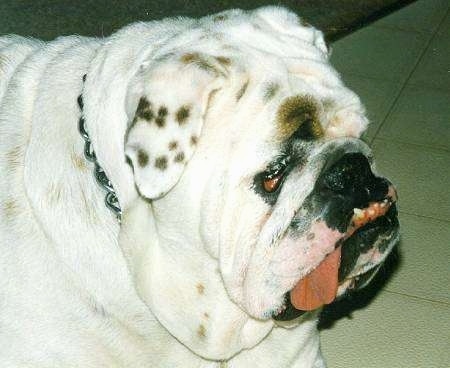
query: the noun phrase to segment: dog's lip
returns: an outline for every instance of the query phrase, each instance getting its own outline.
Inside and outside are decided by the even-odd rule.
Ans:
[[[366,209],[357,209],[350,222],[348,234],[336,244],[336,247],[343,246],[345,242],[353,237],[358,233],[364,232],[367,229],[378,219],[387,218],[390,223],[389,232],[391,233],[395,232],[396,226],[391,222],[390,218],[393,212],[396,212],[396,208],[395,204],[397,199],[396,190],[390,187],[387,196],[381,201],[375,202],[371,202]],[[292,304],[290,300],[290,290],[285,295],[285,303],[273,313],[272,318],[277,321],[289,321],[311,311],[305,311],[296,309]],[[346,286],[347,290],[357,289],[358,282],[366,277],[364,276],[372,273],[373,270],[378,268],[379,264],[368,269],[345,278],[338,283],[338,287]],[[376,211],[380,211],[378,216],[370,212],[369,209],[373,209]],[[355,220],[362,220],[361,224],[355,223]],[[373,205],[379,202],[379,206],[375,206]],[[363,219],[366,215],[368,219]]]

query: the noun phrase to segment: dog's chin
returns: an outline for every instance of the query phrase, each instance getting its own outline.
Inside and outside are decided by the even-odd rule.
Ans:
[[[387,212],[373,221],[369,222],[357,230],[340,244],[336,244],[336,248],[341,246],[343,260],[342,258],[338,273],[338,285],[335,297],[333,301],[344,297],[349,293],[363,288],[369,284],[379,270],[381,265],[386,257],[398,240],[398,227],[397,212],[395,204],[392,204]],[[291,321],[300,317],[307,313],[314,312],[323,307],[323,304],[312,310],[301,310],[296,308],[292,302],[291,290],[284,295],[284,303],[271,317],[276,321]],[[361,264],[357,263],[360,254],[370,254],[375,255],[365,262]],[[357,254],[348,254],[356,251],[361,252]]]

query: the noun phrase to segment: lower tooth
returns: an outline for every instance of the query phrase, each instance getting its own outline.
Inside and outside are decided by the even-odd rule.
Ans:
[[[358,208],[354,208],[353,210],[355,215],[356,215],[357,218],[363,217],[364,213],[364,211]]]

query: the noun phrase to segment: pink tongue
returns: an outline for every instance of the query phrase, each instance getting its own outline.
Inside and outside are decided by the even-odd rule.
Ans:
[[[319,266],[297,283],[290,293],[291,304],[298,310],[308,311],[313,310],[330,303],[335,299],[338,286],[338,271],[340,263],[341,253],[341,247],[338,247],[321,262]]]

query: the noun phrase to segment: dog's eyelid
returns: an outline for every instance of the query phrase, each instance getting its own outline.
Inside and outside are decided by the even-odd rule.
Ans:
[[[279,176],[285,171],[289,164],[291,157],[290,155],[284,155],[271,163],[264,172],[264,177],[268,179],[271,179],[277,176]]]
[[[265,171],[261,173],[261,184],[263,188],[266,193],[273,193],[277,191],[281,185],[288,169],[291,157],[290,155],[285,154],[277,159],[271,163]]]

